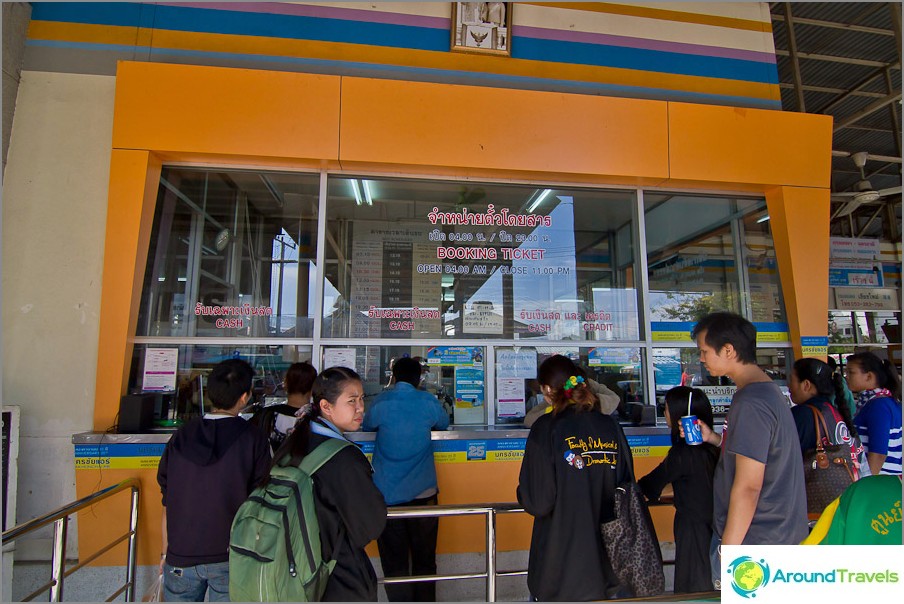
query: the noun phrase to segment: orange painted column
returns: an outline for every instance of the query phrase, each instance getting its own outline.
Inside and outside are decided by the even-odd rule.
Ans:
[[[826,338],[828,333],[829,249],[830,190],[826,189],[791,187],[777,187],[766,190],[766,198],[790,332],[790,336],[796,357],[813,356],[825,359],[827,351],[819,347],[803,347],[801,338],[815,337]]]
[[[94,429],[102,432],[113,425],[118,409],[118,401],[126,389],[132,353],[131,338],[135,331],[161,167],[160,162],[151,152],[113,149],[111,160],[100,317],[99,341],[95,396]]]

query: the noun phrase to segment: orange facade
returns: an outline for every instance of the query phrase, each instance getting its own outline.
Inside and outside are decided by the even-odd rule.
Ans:
[[[168,64],[120,62],[117,76],[94,424],[100,430],[112,424],[126,384],[160,167],[171,162],[273,169],[363,170],[371,173],[506,179],[547,183],[579,183],[696,189],[714,192],[755,192],[766,195],[795,355],[800,356],[800,337],[827,335],[829,178],[832,126],[831,117],[753,109],[533,91]],[[445,503],[473,503],[476,491],[487,501],[513,501],[519,462],[495,462],[474,467],[449,464],[437,468]],[[159,498],[153,481],[147,479],[142,497],[143,512],[140,564],[156,563],[159,553]],[[470,519],[467,530],[441,530],[440,552],[483,551],[483,524]],[[500,521],[500,549],[525,550],[529,543],[529,519],[522,517]],[[91,552],[103,521],[83,515],[79,519],[80,544]],[[76,477],[80,495],[98,482],[94,470],[79,470]],[[661,540],[671,537],[671,511],[655,511]],[[638,474],[650,470],[657,459],[638,460]],[[137,470],[146,479],[152,471]]]

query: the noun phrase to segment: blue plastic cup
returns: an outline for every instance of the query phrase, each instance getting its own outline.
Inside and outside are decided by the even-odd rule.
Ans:
[[[681,418],[682,426],[686,443],[690,445],[698,445],[703,443],[702,434],[698,425],[697,424],[697,415],[688,415]]]

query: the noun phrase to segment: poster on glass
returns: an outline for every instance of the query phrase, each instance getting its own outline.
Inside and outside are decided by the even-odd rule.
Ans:
[[[511,56],[511,43],[509,35],[513,2],[453,2],[452,13],[451,50],[458,51]]]

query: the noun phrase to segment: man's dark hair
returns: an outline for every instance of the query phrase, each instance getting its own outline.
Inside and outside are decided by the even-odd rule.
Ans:
[[[291,365],[287,371],[285,378],[286,391],[287,395],[311,393],[314,381],[317,376],[317,371],[312,365],[306,362],[299,362]]]
[[[732,344],[738,355],[738,359],[745,364],[756,364],[756,329],[750,321],[737,314],[728,312],[716,312],[705,316],[697,322],[691,333],[692,339],[696,339],[698,335],[705,331],[704,342],[718,352],[727,344]]]
[[[216,409],[232,409],[243,395],[251,391],[254,371],[250,364],[243,360],[237,359],[228,359],[217,364],[212,370],[207,381],[207,394]]]
[[[403,357],[395,362],[392,369],[392,373],[396,383],[401,382],[406,382],[417,388],[420,383],[422,368],[420,362],[410,357]]]

